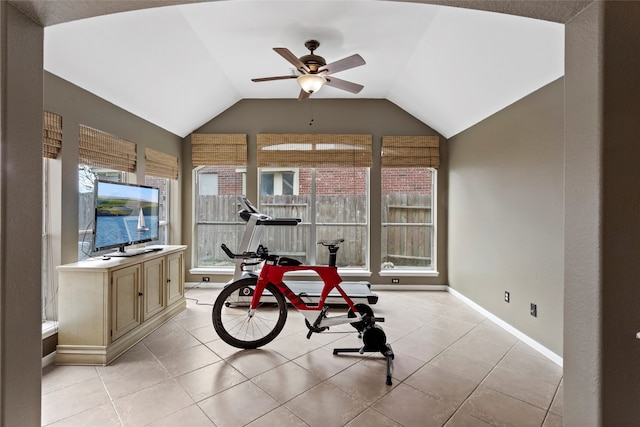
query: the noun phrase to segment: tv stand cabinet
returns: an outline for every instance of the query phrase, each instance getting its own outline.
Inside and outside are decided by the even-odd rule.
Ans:
[[[59,324],[56,363],[66,365],[107,365],[161,325],[186,307],[184,296],[184,252],[187,246],[166,246],[161,250],[130,257],[105,259],[98,257],[58,267],[59,291]]]

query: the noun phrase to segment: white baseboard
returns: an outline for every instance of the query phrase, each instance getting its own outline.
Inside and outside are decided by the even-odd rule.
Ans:
[[[43,368],[54,363],[55,361],[56,352],[54,350],[53,352],[47,355],[42,358],[42,368]]]
[[[447,287],[448,292],[455,296],[469,306],[477,311],[502,328],[552,361],[561,367],[563,366],[563,358],[525,334],[504,321],[452,288],[451,287]]]

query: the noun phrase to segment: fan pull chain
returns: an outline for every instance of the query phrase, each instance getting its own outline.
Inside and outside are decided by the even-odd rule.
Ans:
[[[310,119],[309,126],[312,126],[314,121],[313,115],[313,104],[309,98],[310,113],[311,118]]]

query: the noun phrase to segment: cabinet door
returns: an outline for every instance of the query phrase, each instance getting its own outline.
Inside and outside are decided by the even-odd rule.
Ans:
[[[159,257],[143,263],[144,270],[143,303],[143,321],[145,321],[163,310],[165,306],[165,272],[164,257]]]
[[[140,267],[138,264],[128,267],[113,271],[111,279],[111,341],[114,341],[136,327],[141,323],[140,308]]]
[[[184,294],[184,285],[183,262],[183,252],[167,255],[167,305],[170,305],[182,299]]]

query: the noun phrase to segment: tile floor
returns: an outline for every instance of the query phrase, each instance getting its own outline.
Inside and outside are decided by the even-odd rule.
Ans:
[[[381,353],[333,355],[332,348],[359,346],[360,342],[351,326],[341,326],[307,340],[303,317],[291,308],[285,329],[275,341],[257,350],[241,350],[228,346],[217,337],[211,324],[210,311],[218,290],[194,288],[187,291],[188,304],[186,309],[106,367],[50,365],[43,370],[42,395],[42,425],[47,426],[124,426],[185,427],[208,426],[448,426],[561,426],[563,410],[562,395],[562,369],[448,293],[435,291],[375,291],[381,299],[372,307],[376,315],[386,318],[383,328],[395,354],[392,386],[385,385],[386,363]]]

